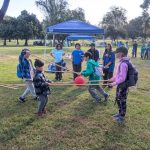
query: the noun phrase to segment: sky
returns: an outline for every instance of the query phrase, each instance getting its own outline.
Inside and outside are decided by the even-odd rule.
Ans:
[[[140,7],[141,3],[142,5],[143,0],[68,0],[69,6],[70,9],[74,9],[78,7],[84,8],[86,20],[88,20],[91,24],[96,25],[100,22],[105,14],[109,11],[111,6],[120,6],[126,9],[127,11],[127,15],[128,21],[142,14],[142,10]],[[36,15],[41,22],[44,17],[44,16],[42,12],[35,4],[35,0],[10,0],[10,4],[7,13],[7,15],[11,16],[16,17],[19,15],[22,10],[26,9],[28,12],[36,14]],[[0,6],[2,5],[2,1],[4,0],[0,0]]]

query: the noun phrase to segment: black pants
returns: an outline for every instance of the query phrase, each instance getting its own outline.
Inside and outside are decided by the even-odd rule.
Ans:
[[[113,72],[109,72],[109,70],[108,69],[104,69],[103,72],[104,76],[103,77],[104,80],[107,80],[113,77]],[[107,84],[107,82],[104,82],[104,84]]]
[[[73,65],[73,71],[76,72],[81,72],[81,64],[76,64],[78,65],[74,64]],[[77,76],[78,76],[75,72],[73,75],[74,80]]]
[[[135,57],[136,59],[137,55],[137,49],[133,49],[132,52],[132,57]]]
[[[121,88],[118,84],[116,92],[116,101],[118,106],[119,112],[119,113],[123,118],[125,116],[126,112],[127,104],[126,104],[128,93],[128,88]]]
[[[62,70],[61,65],[61,61],[60,63],[56,63],[56,68],[55,79],[58,80],[62,80],[62,71],[61,73]],[[60,66],[57,66],[58,65]]]

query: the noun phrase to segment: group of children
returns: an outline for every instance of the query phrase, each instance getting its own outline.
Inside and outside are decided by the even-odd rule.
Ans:
[[[128,85],[126,84],[128,80],[128,64],[131,64],[130,60],[127,56],[128,52],[127,48],[123,47],[119,47],[116,51],[116,56],[119,60],[119,62],[115,76],[108,80],[107,83],[108,83],[110,87],[117,86],[116,95],[116,101],[118,105],[119,111],[119,112],[112,117],[118,122],[122,122],[124,119],[126,112],[126,103],[128,92]],[[32,80],[34,85],[36,96],[37,96],[39,101],[37,114],[39,115],[37,116],[42,116],[46,113],[46,109],[45,108],[48,100],[48,96],[51,92],[49,86],[53,84],[52,81],[47,80],[44,75],[43,73],[44,69],[44,64],[41,60],[37,59],[36,58],[34,65],[35,68],[33,80]],[[105,91],[99,84],[100,77],[95,74],[95,67],[99,65],[96,61],[92,59],[93,57],[92,53],[89,51],[84,54],[83,60],[87,61],[86,62],[86,69],[82,71],[81,72],[80,74],[84,76],[89,78],[89,82],[90,84],[88,89],[95,102],[97,103],[101,101],[101,98],[98,96],[97,91],[104,96],[105,101],[107,101],[109,96],[109,94],[105,92]],[[30,67],[26,68],[31,72],[31,68]],[[52,55],[55,55],[53,51]],[[22,78],[25,79],[24,75]],[[27,85],[28,90],[30,90],[28,87]],[[27,59],[26,57],[27,61],[30,61]]]

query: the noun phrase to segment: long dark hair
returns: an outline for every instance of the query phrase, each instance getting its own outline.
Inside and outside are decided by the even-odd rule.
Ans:
[[[107,49],[108,51],[112,51],[112,45],[109,43],[106,45],[110,47],[110,50]]]

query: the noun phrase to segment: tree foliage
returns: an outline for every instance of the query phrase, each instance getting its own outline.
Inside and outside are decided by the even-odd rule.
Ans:
[[[129,22],[128,26],[127,30],[128,28],[128,34],[129,38],[135,39],[135,38],[139,37],[143,37],[144,35],[142,26],[143,20],[142,21],[142,16],[141,16],[139,17],[138,17],[134,19],[133,19]]]
[[[144,35],[145,33],[145,38],[148,36],[150,36],[150,0],[144,0],[143,4],[140,6],[143,10],[142,18],[143,22],[142,24]]]
[[[4,38],[4,45],[8,44],[6,43],[6,39],[12,39],[14,36],[15,29],[14,31],[15,27],[16,29],[15,22],[15,18],[7,16],[6,16],[3,21],[0,25],[0,36],[3,40]]]
[[[115,40],[119,37],[125,38],[126,34],[127,22],[126,14],[126,10],[124,8],[118,7],[112,7],[110,11],[106,13],[106,14],[103,18],[102,23],[102,27],[106,29],[106,36],[111,38],[111,39]]]
[[[30,14],[25,10],[21,12],[21,15],[20,15],[16,18],[11,17],[7,16],[4,19],[1,23],[0,26],[0,36],[3,40],[4,38],[4,45],[6,45],[6,40],[9,39],[15,39],[17,40],[17,44],[19,44],[18,39],[25,39],[25,44],[27,47],[28,43],[28,39],[33,38],[43,38],[44,36],[44,31],[42,25],[39,21],[34,14]]]
[[[44,22],[46,23],[46,27],[48,25],[53,25],[67,20],[74,19],[78,19],[84,21],[85,21],[85,17],[84,10],[82,8],[78,8],[74,10],[70,10],[68,7],[68,2],[65,0],[37,0],[36,3],[39,8],[41,8],[44,13],[45,17],[45,21]]]

